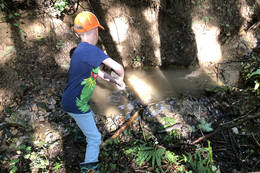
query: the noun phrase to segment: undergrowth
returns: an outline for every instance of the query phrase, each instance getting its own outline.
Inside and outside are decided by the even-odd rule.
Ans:
[[[138,169],[149,172],[164,173],[204,173],[220,173],[219,169],[214,165],[212,148],[209,141],[207,147],[199,147],[193,154],[189,153],[185,153],[185,150],[181,155],[179,151],[172,150],[164,146],[157,142],[155,136],[148,136],[144,139],[140,138],[134,138],[135,135],[127,133],[132,139],[126,143],[120,143],[118,139],[112,142],[101,151],[101,156],[103,165],[102,166],[102,172],[115,172],[120,171],[125,172]],[[119,167],[121,159],[124,160],[123,158],[126,158],[126,160],[136,163],[136,166],[128,165],[128,167]]]

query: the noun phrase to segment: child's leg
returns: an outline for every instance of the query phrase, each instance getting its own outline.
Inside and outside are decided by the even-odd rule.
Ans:
[[[69,113],[75,120],[80,129],[81,129],[83,133],[86,137],[87,144],[85,156],[85,161],[82,163],[89,163],[98,162],[99,148],[100,143],[101,145],[101,135],[96,126],[92,111],[91,112],[84,114],[77,114]]]

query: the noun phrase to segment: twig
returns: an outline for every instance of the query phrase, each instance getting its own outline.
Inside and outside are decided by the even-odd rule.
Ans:
[[[145,143],[146,141],[146,139],[143,127],[142,118],[143,117],[139,118],[139,124],[142,131],[142,133]]]
[[[260,162],[260,160],[258,160],[254,166],[253,169],[254,172],[257,166]],[[252,173],[253,173],[253,172],[252,171]],[[257,173],[257,172],[256,171],[256,173]]]
[[[260,144],[256,138],[253,132],[252,134],[251,134],[256,143],[257,143],[258,147],[260,147]]]
[[[224,129],[231,128],[235,127],[241,124],[246,121],[254,119],[260,117],[260,113],[256,114],[252,116],[248,116],[248,114],[242,116],[226,123],[220,124],[220,125],[216,130],[211,133],[201,137],[192,142],[192,144],[195,144],[210,137],[214,135],[220,131]]]
[[[133,121],[138,117],[140,110],[140,109],[136,111],[129,119],[125,124],[114,133],[112,137],[111,137],[105,141],[104,142],[104,143],[100,145],[103,146],[104,146],[110,141],[117,138],[130,124],[132,124]]]

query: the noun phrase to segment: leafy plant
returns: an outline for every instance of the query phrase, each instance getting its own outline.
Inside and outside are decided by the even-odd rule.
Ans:
[[[54,170],[55,172],[59,171],[59,170],[62,166],[63,164],[58,157],[59,161],[60,162],[56,162],[54,165]]]
[[[213,131],[212,126],[211,128],[211,123],[207,123],[204,118],[200,121],[200,125],[199,123],[198,128],[205,132],[209,132]]]
[[[13,47],[15,46],[8,46],[7,49],[7,54],[9,54],[13,52],[16,52],[15,48]]]
[[[194,172],[203,173],[220,173],[220,172],[215,165],[214,167],[213,160],[213,154],[212,149],[210,145],[210,143],[208,140],[208,147],[206,148],[200,148],[196,153],[192,154],[189,153],[188,156],[187,161],[191,168]]]
[[[260,93],[260,58],[260,54],[255,52],[250,53],[252,54],[245,55],[245,58],[249,58],[250,59],[246,62],[242,62],[241,64],[242,68],[241,73],[242,80],[244,80],[245,87],[249,88],[247,89],[252,89],[253,87],[253,92],[257,92],[256,93],[259,97]]]
[[[260,78],[260,67],[255,71],[253,72],[248,74],[248,79],[250,79],[254,76],[256,76]],[[257,77],[254,81],[255,84],[254,89],[257,93],[259,96],[260,94],[260,83],[257,79]]]
[[[56,44],[56,48],[59,49],[64,45],[64,41],[62,40],[58,41]]]
[[[6,7],[7,6],[5,0],[1,0],[1,10],[4,10]]]
[[[164,125],[164,128],[166,128],[174,124],[175,124],[176,120],[172,118],[168,117],[163,117],[162,120],[168,124]]]
[[[174,155],[176,154],[170,151],[166,151],[164,157],[164,159],[171,163],[175,163],[174,164],[178,163],[179,157],[180,156]]]
[[[45,38],[41,37],[40,37],[38,41],[41,46],[45,44],[46,42]]]
[[[142,62],[146,59],[145,58],[144,56],[141,57],[137,55],[133,60],[133,62]]]
[[[14,158],[10,161],[9,169],[10,173],[14,173],[18,170],[17,163],[19,163],[19,161],[20,161],[18,157]]]
[[[125,153],[126,154],[136,154],[136,161],[139,166],[140,166],[145,162],[152,162],[152,166],[154,169],[156,164],[159,168],[161,165],[161,163],[165,150],[164,148],[156,146],[147,146],[147,144],[143,144],[136,147],[132,147],[126,150]]]
[[[54,6],[54,8],[60,10],[58,11],[63,12],[64,11],[67,4],[68,4],[67,0],[56,0]]]

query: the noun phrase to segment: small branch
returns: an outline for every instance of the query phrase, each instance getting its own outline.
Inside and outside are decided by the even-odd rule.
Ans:
[[[259,148],[260,146],[260,144],[256,138],[253,132],[252,134],[251,134],[253,138],[258,146]]]
[[[129,125],[133,123],[133,122],[138,116],[141,109],[140,109],[136,111],[123,126],[116,131],[113,135],[113,136],[108,139],[101,144],[101,146],[104,146],[110,141],[117,138],[128,126],[131,126]]]
[[[246,121],[254,119],[260,117],[260,113],[256,114],[252,116],[250,116],[247,114],[245,115],[235,119],[226,123],[220,124],[220,125],[216,130],[211,133],[201,137],[192,142],[192,144],[195,144],[210,137],[214,135],[220,131],[224,129],[231,128],[235,127],[245,122]]]

